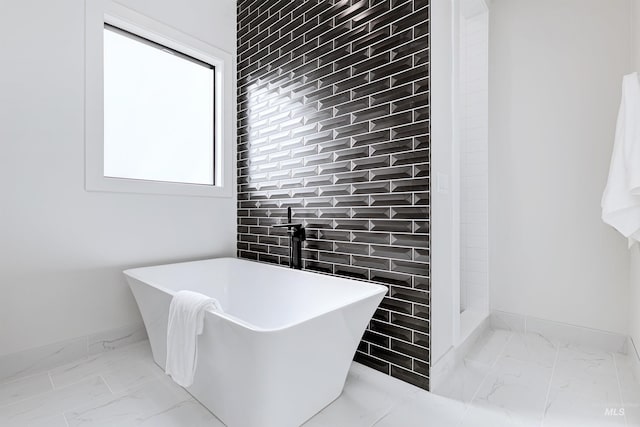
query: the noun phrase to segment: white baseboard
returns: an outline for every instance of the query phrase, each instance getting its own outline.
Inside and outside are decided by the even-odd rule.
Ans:
[[[0,382],[9,381],[16,378],[30,375],[40,372],[74,361],[83,359],[93,355],[118,348],[147,338],[146,330],[143,324],[136,324],[92,334],[48,345],[0,356]]]
[[[476,341],[481,337],[491,328],[490,321],[490,317],[486,317],[483,321],[481,321],[473,332],[469,333],[463,341],[458,346],[450,348],[436,363],[431,366],[430,373],[430,390],[436,393],[449,377],[449,373],[453,372],[462,361]]]
[[[491,327],[494,329],[504,329],[516,332],[538,334],[553,342],[559,343],[583,345],[600,349],[606,351],[624,353],[626,354],[628,337],[621,334],[578,326],[517,314],[499,311],[491,311]]]

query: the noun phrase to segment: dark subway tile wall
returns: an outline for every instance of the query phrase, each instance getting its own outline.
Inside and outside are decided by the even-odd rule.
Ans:
[[[301,221],[308,230],[303,253],[305,270],[386,284],[389,290],[357,349],[356,360],[373,368],[424,388],[429,389],[430,264],[429,253],[429,0],[238,0],[238,255],[244,258],[285,265],[289,263],[286,230],[271,227],[285,219],[287,207],[292,207],[295,221]]]

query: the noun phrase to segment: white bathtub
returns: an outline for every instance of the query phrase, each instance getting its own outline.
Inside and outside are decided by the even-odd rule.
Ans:
[[[221,258],[208,260],[133,269],[124,272],[140,309],[148,334],[155,362],[164,369],[166,356],[166,337],[169,306],[173,293],[179,290],[192,290],[216,298],[222,305],[224,313],[208,312],[205,317],[204,333],[198,338],[199,356],[194,384],[187,390],[229,427],[280,427],[299,426],[339,396],[357,346],[371,317],[387,290],[384,286],[301,271],[234,258]]]

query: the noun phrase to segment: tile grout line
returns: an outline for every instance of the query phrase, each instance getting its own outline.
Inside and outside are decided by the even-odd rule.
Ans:
[[[617,381],[619,397],[622,408],[626,407],[625,406],[625,401],[622,394],[622,390],[620,381],[620,377],[618,367],[617,361],[616,354],[615,352],[611,352],[612,356],[616,375],[616,381]],[[624,413],[625,425],[628,425],[628,421],[626,415],[626,413]]]
[[[102,373],[97,376],[99,378],[100,378],[107,388],[111,394],[115,396],[116,395],[111,388],[108,383],[103,376]]]
[[[52,390],[57,390],[57,388],[54,383],[51,375],[51,371],[47,371],[47,376],[49,380],[52,387]]]
[[[560,345],[556,343],[556,353],[550,378],[544,405],[541,423],[541,427],[545,426],[544,425],[544,421],[546,417],[547,408],[549,401],[550,393],[554,377],[559,356]]]

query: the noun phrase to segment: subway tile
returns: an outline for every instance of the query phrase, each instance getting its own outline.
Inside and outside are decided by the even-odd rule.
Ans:
[[[333,87],[336,93],[339,92],[345,92],[352,89],[369,83],[369,74],[358,74],[348,79],[340,81],[335,83]],[[358,72],[354,66],[353,73]]]
[[[390,209],[382,207],[360,207],[358,208],[353,208],[353,218],[368,218],[372,219],[377,218],[390,218]]]
[[[368,32],[365,36],[353,41],[352,44],[354,50],[366,48],[378,42],[387,38],[391,35],[391,30],[390,26],[384,26],[374,31]],[[372,16],[373,8],[372,8],[367,11],[369,14],[369,20],[376,15]],[[376,7],[383,6],[385,5],[379,5]],[[367,29],[366,25],[364,28]]]
[[[390,236],[388,233],[358,232],[353,232],[352,242],[363,243],[386,244],[388,245],[390,241]]]
[[[422,177],[429,177],[430,175],[430,165],[428,164],[421,164],[417,165],[414,165],[414,170],[413,174],[415,178]]]
[[[370,50],[372,55],[389,50],[409,42],[413,39],[413,29],[408,29],[402,32],[398,32],[390,37],[389,37],[371,45]]]
[[[378,156],[374,157],[363,157],[353,160],[353,170],[365,170],[388,167],[390,164],[390,160],[389,156]],[[364,149],[368,151],[367,147],[361,147],[358,149]]]
[[[354,255],[352,258],[353,265],[365,268],[371,268],[383,270],[389,270],[390,260],[388,259],[379,258],[363,256],[358,256]]]
[[[368,181],[369,175],[368,171],[359,171],[357,172],[341,173],[335,175],[336,184],[341,184],[359,182]]]
[[[411,343],[412,334],[412,330],[407,328],[392,324],[388,323],[381,322],[376,320],[372,320],[370,324],[370,328],[372,331],[380,333],[385,335],[403,340]],[[390,314],[393,316],[393,313]]]
[[[412,287],[412,278],[410,275],[399,273],[387,271],[379,271],[371,270],[371,280],[377,282],[399,286]]]
[[[340,138],[350,136],[352,136],[368,132],[369,130],[369,124],[365,122],[366,123],[358,123],[345,126],[335,129],[336,136]]]
[[[364,244],[357,244],[342,242],[335,242],[334,247],[334,251],[349,254],[369,255],[369,246]]]
[[[351,210],[347,208],[325,208],[323,209],[318,209],[320,219],[321,218],[351,218]]]
[[[425,149],[426,150],[416,150],[409,152],[391,155],[391,165],[395,166],[429,162],[429,150]]]
[[[304,203],[305,207],[331,207],[334,205],[332,197],[313,197],[315,198],[311,198],[305,199]]]
[[[429,264],[425,263],[420,263],[409,261],[391,260],[391,270],[394,271],[401,272],[414,275],[429,276]]]
[[[415,247],[422,248],[428,248],[428,236],[423,235],[396,233],[391,234],[391,244],[394,245]]]
[[[391,219],[403,219],[428,220],[428,209],[422,207],[413,206],[409,207],[395,207],[391,209]]]
[[[318,260],[321,262],[337,264],[343,264],[350,265],[350,254],[345,254],[333,252],[324,252],[322,251],[318,253]]]
[[[353,194],[368,194],[373,195],[377,193],[389,193],[391,188],[390,183],[388,182],[369,182],[367,183],[357,184],[353,184]]]
[[[407,382],[416,386],[424,389],[429,390],[429,378],[424,376],[420,375],[414,373],[409,370],[400,368],[396,366],[390,366],[392,376],[401,380]]]
[[[430,307],[426,305],[414,303],[413,306],[413,316],[416,317],[420,317],[425,319],[429,319],[430,315]]]
[[[335,196],[335,206],[348,206],[352,207],[357,206],[367,206],[369,203],[369,196]]]
[[[361,159],[368,156],[369,152],[368,147],[358,147],[345,150],[339,151],[335,153],[335,159],[336,161],[357,159]],[[361,169],[356,166],[353,170]],[[357,164],[356,162],[353,163]]]
[[[411,289],[404,287],[397,287],[391,286],[389,295],[394,298],[426,305],[429,305],[429,294],[424,291]]]
[[[425,333],[429,333],[429,323],[426,319],[421,319],[395,313],[391,313],[391,323],[394,325],[398,325],[407,328]]]
[[[396,232],[400,233],[405,232],[411,233],[413,225],[411,221],[382,220],[378,219],[371,219],[371,231],[392,232]]]
[[[413,179],[405,179],[395,180],[391,182],[391,192],[422,192],[429,191],[429,178],[417,179]]]
[[[316,271],[324,273],[333,273],[333,265],[315,261],[312,261],[304,260],[304,268],[310,270]]]
[[[384,297],[383,301],[381,302],[380,307],[393,311],[408,314],[412,314],[413,310],[412,309],[412,304],[406,301],[402,301],[387,297]]]
[[[404,194],[371,194],[371,206],[397,206],[412,205],[412,195],[408,193]]]
[[[379,321],[388,323],[390,320],[390,313],[388,310],[379,308],[374,312],[374,314],[372,318]]]
[[[351,189],[349,185],[335,185],[322,187],[321,186],[319,196],[330,196],[347,195],[351,193]]]
[[[375,358],[361,352],[357,352],[355,356],[354,361],[355,361],[371,368],[379,371],[388,375],[390,374],[390,363]]]
[[[382,131],[375,132],[371,132],[364,134],[351,137],[354,146],[369,145],[389,141],[391,134],[389,130],[384,130]]]
[[[371,255],[376,257],[391,258],[404,260],[411,261],[413,253],[411,248],[390,246],[383,246],[371,245]]]
[[[370,351],[371,355],[389,362],[395,365],[399,365],[408,368],[412,368],[412,361],[410,357],[397,352],[386,349],[374,345],[370,345]]]
[[[382,66],[371,71],[371,80],[375,80],[381,78],[387,77],[406,70],[407,69],[412,67],[412,58],[403,58],[399,60],[395,60],[388,63]]]
[[[367,269],[350,266],[342,265],[335,265],[334,270],[334,274],[344,276],[361,280],[369,280],[369,272]]]
[[[320,230],[319,234],[319,238],[325,240],[339,241],[343,241],[348,242],[351,238],[351,233],[347,231],[325,230]]]
[[[415,358],[422,361],[427,362],[429,361],[429,350],[421,347],[398,340],[392,338],[390,345],[392,350],[402,353]]]
[[[413,251],[413,259],[414,261],[423,262],[430,262],[430,253],[429,249],[420,249],[414,248]]]
[[[335,111],[336,115],[341,115],[345,114],[354,113],[354,122],[359,122],[359,116],[355,115],[355,113],[368,108],[369,106],[369,98],[360,98],[353,101],[342,104],[335,107]]]
[[[318,169],[319,174],[334,174],[333,179],[336,184],[340,184],[345,182],[339,182],[338,178],[339,174],[343,172],[347,172],[351,171],[352,167],[351,162],[347,161],[339,161],[341,162],[330,163],[326,163],[319,166]]]
[[[375,81],[365,85],[356,88],[352,90],[352,98],[354,99],[374,94],[391,88],[391,78],[387,78]],[[374,105],[373,103],[370,104]]]
[[[411,178],[412,174],[412,167],[393,167],[389,168],[375,169],[371,171],[371,180],[397,180],[405,178]]]
[[[336,151],[350,148],[351,143],[349,138],[343,138],[343,139],[324,141],[319,144],[319,149],[320,153],[328,151],[332,152]]]
[[[371,331],[370,330],[366,330],[363,336],[363,339],[368,342],[385,348],[389,348],[390,344],[390,339],[388,336]]]
[[[429,340],[429,335],[425,334],[415,331],[413,331],[413,336],[412,343],[423,347],[429,348],[430,338]]]
[[[371,99],[370,104],[373,106],[394,101],[403,98],[408,97],[414,94],[414,89],[413,84],[409,83],[403,85],[394,87],[393,89],[388,89],[390,86],[385,87],[386,90],[379,91],[371,95]]]
[[[341,219],[335,219],[335,229],[342,230],[369,230],[370,225],[368,220]]]

